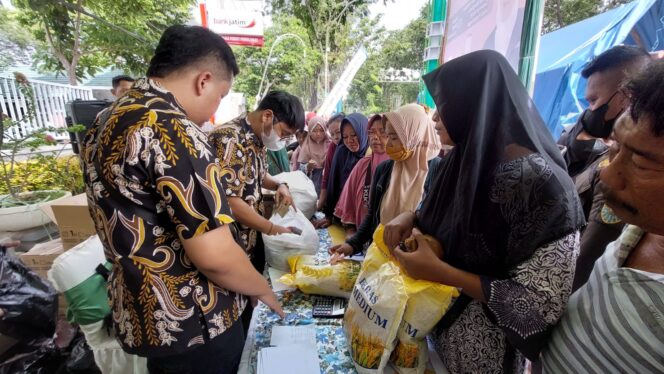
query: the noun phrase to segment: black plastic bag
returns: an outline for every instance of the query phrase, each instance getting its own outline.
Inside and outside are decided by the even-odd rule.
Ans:
[[[33,344],[19,343],[0,356],[0,374],[102,374],[95,363],[93,353],[87,344],[85,337],[78,327],[73,327],[65,322],[59,324],[56,338],[48,338],[32,342]]]
[[[53,339],[44,339],[38,342],[42,344],[36,347],[37,341],[32,344],[19,343],[3,354],[0,358],[0,374],[57,374],[66,372],[66,358],[54,343]]]
[[[37,275],[16,258],[7,254],[5,249],[0,247],[0,333],[11,337],[25,343],[36,341],[46,338],[52,338],[55,332],[58,307],[58,293],[48,282]]]
[[[69,373],[87,373],[91,374],[96,373],[102,373],[95,364],[94,355],[91,349],[88,345],[83,334],[79,334],[72,344],[72,348],[66,363],[66,368]]]

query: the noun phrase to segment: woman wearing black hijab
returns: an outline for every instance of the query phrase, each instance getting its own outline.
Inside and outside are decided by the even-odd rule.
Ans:
[[[450,372],[502,373],[521,372],[525,357],[535,362],[552,326],[562,314],[571,291],[575,262],[579,246],[579,229],[584,223],[583,214],[573,185],[559,151],[522,84],[504,57],[494,51],[479,51],[452,60],[423,78],[435,100],[443,124],[456,146],[443,160],[417,213],[404,213],[385,226],[385,241],[409,274],[416,278],[429,280],[462,288],[462,294],[442,320],[437,328],[438,352]],[[435,256],[425,241],[420,240],[418,250],[409,254],[399,249],[399,244],[411,235],[414,227],[436,238],[445,249],[442,260]]]

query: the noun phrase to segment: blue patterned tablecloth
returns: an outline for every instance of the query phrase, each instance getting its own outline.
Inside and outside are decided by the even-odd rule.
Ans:
[[[276,292],[279,299],[287,316],[286,320],[281,320],[278,315],[274,313],[264,304],[260,303],[254,311],[242,356],[239,373],[256,374],[257,354],[261,348],[269,347],[271,337],[272,325],[291,325],[314,324],[315,326],[321,373],[331,374],[346,373],[356,373],[347,346],[343,331],[341,318],[327,319],[312,318],[312,304],[315,296],[304,294],[298,290]],[[327,230],[318,230],[320,240],[319,251],[316,256],[317,262],[327,262],[328,256],[327,250],[331,245],[331,238]]]

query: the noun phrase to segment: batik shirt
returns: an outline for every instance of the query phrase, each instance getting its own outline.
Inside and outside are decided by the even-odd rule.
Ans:
[[[246,119],[246,115],[242,115],[218,127],[210,135],[210,142],[215,146],[222,169],[222,179],[227,197],[239,197],[261,215],[263,211],[262,200],[262,190],[263,180],[266,174],[266,153],[265,148],[257,135],[253,132]],[[239,244],[243,247],[249,256],[253,258],[253,250],[256,244],[257,232],[244,225],[238,223]]]
[[[109,116],[99,117],[85,138],[83,153],[86,189],[92,217],[105,250],[105,255],[113,264],[109,285],[112,316],[117,335],[125,351],[144,356],[157,356],[178,354],[204,343],[205,339],[220,335],[235,323],[245,307],[246,298],[215,285],[196,269],[184,251],[182,240],[192,238],[232,222],[221,182],[221,169],[205,134],[189,120],[173,95],[153,81],[141,78],[129,93],[114,103]]]

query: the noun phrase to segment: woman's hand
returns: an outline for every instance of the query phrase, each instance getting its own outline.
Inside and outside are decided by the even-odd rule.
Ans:
[[[323,219],[313,221],[313,224],[316,229],[323,229],[328,227],[331,225],[330,221],[326,218],[321,218]]]
[[[394,249],[398,244],[411,236],[415,221],[415,213],[411,212],[407,212],[401,214],[385,225],[384,234],[383,238],[386,245],[390,250]]]
[[[410,276],[414,278],[442,283],[441,280],[441,265],[445,264],[441,261],[432,249],[430,244],[417,229],[413,233],[419,247],[413,252],[404,252],[397,244],[392,253],[408,274]]]
[[[317,168],[317,164],[316,161],[312,160],[311,160],[307,163],[306,168],[307,172],[310,173],[315,169]]]
[[[333,246],[328,250],[329,254],[333,255],[335,254],[347,256],[351,256],[353,253],[353,249],[349,244],[345,243]]]

